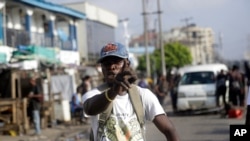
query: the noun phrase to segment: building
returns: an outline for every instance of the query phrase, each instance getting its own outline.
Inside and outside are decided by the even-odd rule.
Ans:
[[[131,41],[130,39],[129,45],[131,48],[141,46],[145,46],[145,34],[141,34],[143,35],[136,35],[132,36]],[[157,36],[158,36],[156,31],[154,30],[149,30],[147,31],[148,41],[148,46],[153,46],[157,48],[161,48],[159,47],[158,46],[157,39],[158,41]]]
[[[207,28],[199,27],[193,24],[183,27],[177,27],[173,28],[169,31],[163,32],[162,36],[164,44],[177,41],[189,47],[190,49],[193,60],[193,64],[204,64],[211,63],[215,62],[215,53],[216,53],[214,49],[214,34],[212,29],[211,28]],[[154,47],[159,49],[158,36],[157,38],[158,34],[153,30],[149,30],[147,36],[148,34],[148,46],[154,46]],[[143,34],[141,35],[133,36],[131,39],[130,44],[130,48],[141,46],[144,46],[145,42],[144,36]]]
[[[172,28],[170,31],[166,32],[163,33],[163,39],[164,43],[172,42],[176,41],[180,42],[185,45],[189,47],[192,55],[193,60],[193,64],[204,64],[211,63],[215,62],[215,58],[214,41],[214,33],[212,29],[211,28],[207,28],[199,27],[193,24],[191,24],[189,25],[184,27],[180,27]]]
[[[95,63],[99,57],[100,50],[105,43],[115,41],[115,28],[116,28],[118,24],[118,20],[117,15],[109,11],[91,4],[87,2],[80,0],[76,1],[73,1],[69,3],[63,3],[62,1],[62,4],[68,7],[87,14],[87,19],[83,20],[78,23],[78,30],[77,34],[79,49],[81,60],[82,62]]]
[[[0,53],[2,62],[16,61],[25,60],[35,60],[39,63],[43,62],[58,63],[73,64],[78,65],[79,63],[78,45],[76,36],[77,32],[77,22],[86,18],[85,14],[72,9],[66,7],[41,0],[2,0],[0,3]]]

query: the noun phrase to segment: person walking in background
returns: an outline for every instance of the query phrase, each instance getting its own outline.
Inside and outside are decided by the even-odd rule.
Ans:
[[[166,76],[164,75],[160,75],[155,86],[155,92],[160,103],[162,106],[164,103],[165,97],[167,96],[168,92],[168,86],[169,88],[168,83],[166,79]]]
[[[83,107],[82,107],[80,99],[78,97],[78,92],[79,94],[81,90],[79,89],[81,88],[77,88],[77,93],[74,93],[71,98],[70,105],[70,111],[72,116],[75,116],[77,112],[78,113],[82,113]]]
[[[230,71],[229,80],[229,103],[230,101],[233,105],[234,106],[240,106],[240,105],[242,90],[243,83],[242,79],[242,75],[239,70],[239,67],[235,65],[234,65],[231,72]]]
[[[80,92],[82,97],[82,95],[83,95],[88,91],[92,89],[92,85],[91,80],[92,82],[92,77],[88,75],[86,75],[86,76],[82,78],[82,83],[77,87],[82,90]]]
[[[100,54],[100,58],[98,61],[101,65],[102,70],[104,78],[104,81],[106,85],[102,85],[89,91],[84,95],[83,94],[84,108],[86,114],[90,115],[92,120],[92,132],[91,141],[120,140],[138,140],[142,141],[145,140],[144,131],[145,126],[145,122],[140,122],[139,118],[140,119],[152,121],[156,126],[165,136],[168,141],[180,141],[174,126],[168,117],[154,94],[149,89],[140,87],[135,84],[137,77],[134,71],[130,66],[130,62],[128,58],[128,52],[125,46],[119,43],[107,43],[101,50]],[[138,114],[138,107],[142,106],[141,109],[143,114]],[[133,102],[135,97],[139,97],[137,102]],[[108,116],[105,120],[101,120],[103,116]],[[130,93],[132,88],[135,90],[133,94]],[[99,88],[106,86],[103,91]],[[109,108],[109,112],[105,112],[108,110]],[[143,116],[143,118],[139,117]]]
[[[37,84],[37,79],[34,75],[32,78],[31,76],[30,83],[31,87],[30,91],[28,95],[29,101],[29,108],[32,112],[32,120],[34,125],[35,131],[35,133],[31,135],[33,135],[33,136],[41,138],[41,139],[46,138],[45,136],[41,135],[40,120],[40,113],[41,105],[43,100],[43,96],[41,87]]]
[[[141,74],[141,77],[138,83],[138,87],[139,86],[143,88],[149,88],[149,85],[145,76],[143,75],[145,74]]]
[[[80,93],[81,97],[87,92],[92,89],[92,77],[88,75],[87,75],[82,78],[82,82],[77,88],[78,93]],[[82,111],[82,115],[81,116],[82,120],[81,121],[86,124],[87,122],[88,124],[89,118],[85,113],[83,109],[84,109],[83,106],[84,104],[82,100],[80,104],[81,104]]]
[[[223,104],[224,104],[223,106],[226,106],[226,88],[227,90],[226,85],[227,75],[226,75],[224,70],[222,69],[218,75],[217,74],[216,81],[216,103],[217,107],[220,107],[221,106],[220,103],[220,97],[222,97]]]
[[[172,74],[169,82],[169,88],[171,99],[171,101],[173,112],[177,112],[178,111],[177,107],[177,103],[178,97],[177,92],[178,84],[181,78],[181,76],[178,72],[177,74]]]

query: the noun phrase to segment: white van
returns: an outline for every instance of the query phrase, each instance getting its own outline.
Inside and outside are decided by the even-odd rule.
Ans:
[[[224,64],[205,64],[203,65],[199,65],[191,66],[180,69],[181,79],[179,82],[177,90],[178,96],[177,106],[179,111],[186,110],[195,110],[204,109],[215,108],[216,106],[216,81],[215,79],[217,75],[222,69],[226,72],[228,72],[228,67]]]

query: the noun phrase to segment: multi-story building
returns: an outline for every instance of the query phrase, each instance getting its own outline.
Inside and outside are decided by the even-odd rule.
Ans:
[[[173,28],[169,31],[163,32],[162,36],[164,44],[177,41],[185,45],[190,49],[193,60],[192,64],[204,64],[211,63],[215,62],[215,51],[213,47],[214,47],[214,34],[212,29],[211,28],[207,28],[199,27],[193,24],[183,27],[177,27]],[[140,47],[144,46],[145,42],[144,35],[140,35],[138,36],[132,36],[130,43],[130,48],[136,47]],[[152,31],[148,31],[148,45],[150,46],[154,46],[155,48],[159,48],[158,38],[157,35],[158,35],[153,29]]]
[[[129,47],[133,48],[134,47],[140,47],[145,46],[145,34],[141,34],[143,35],[136,35],[132,36],[132,37],[129,43]],[[157,34],[155,30],[148,30],[147,32],[148,42],[148,46],[153,46],[157,48],[158,48],[157,38]]]
[[[82,1],[78,1],[67,3],[59,2],[62,4],[66,6],[82,12],[87,14],[87,19],[83,20],[78,23],[78,30],[77,34],[79,49],[80,54],[82,62],[95,63],[96,63],[96,61],[99,57],[100,50],[105,43],[115,41],[115,28],[116,28],[118,24],[118,20],[117,15],[109,11],[89,3],[81,0]]]
[[[180,42],[185,45],[189,47],[192,55],[193,60],[193,64],[204,64],[211,63],[215,62],[214,54],[215,52],[213,46],[214,48],[214,34],[212,29],[211,28],[207,28],[199,27],[193,24],[191,24],[189,25],[184,27],[180,27],[172,28],[170,31],[166,32],[163,33],[163,37],[164,43],[166,43],[176,41]]]
[[[25,59],[28,53],[32,54],[27,59],[32,59],[40,61],[59,62],[79,65],[78,45],[76,36],[77,32],[77,22],[86,18],[85,14],[72,9],[66,7],[41,0],[0,0],[0,53],[6,58],[1,60],[7,62],[11,59],[12,52],[15,50],[20,51],[14,55],[15,59]]]

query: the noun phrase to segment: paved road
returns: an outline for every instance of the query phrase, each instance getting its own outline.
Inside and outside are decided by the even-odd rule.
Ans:
[[[167,113],[174,124],[180,136],[181,140],[182,141],[229,141],[229,132],[230,132],[229,128],[231,124],[244,124],[245,118],[244,114],[241,119],[223,118],[218,114],[214,114],[192,115],[176,115],[172,114],[171,109],[171,105],[170,107],[168,103],[165,107]],[[147,140],[150,141],[165,141],[165,137],[160,133],[153,123],[149,122],[147,124]]]
[[[180,116],[170,117],[173,122],[174,123],[182,141],[229,141],[229,125],[232,124],[242,124],[244,123],[244,119],[223,119],[221,118],[217,115],[200,115],[198,116]],[[148,127],[147,131],[147,135],[148,141],[164,141],[165,139],[164,137],[152,123],[148,123],[147,126]]]
[[[176,127],[182,141],[229,141],[229,124],[243,124],[245,119],[244,115],[242,119],[235,119],[221,118],[220,115],[212,115],[214,114],[206,115],[180,115],[176,116],[171,113],[171,107],[167,104],[165,108],[170,118]],[[79,134],[80,131],[87,132],[90,126],[86,126],[80,125],[82,126],[58,126],[54,128],[48,128],[42,132],[50,139],[42,141],[54,141],[59,138],[64,139],[59,141],[66,141],[66,137],[71,139],[79,135],[82,137],[79,141],[87,141],[88,134]],[[165,141],[165,138],[151,122],[147,122],[146,126],[147,128],[146,133],[147,141]],[[16,137],[4,136],[0,136],[0,141],[28,141],[31,139],[30,136],[20,136]],[[69,140],[72,141],[77,141],[75,140]],[[43,140],[38,140],[41,141]]]

